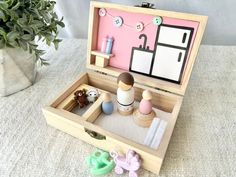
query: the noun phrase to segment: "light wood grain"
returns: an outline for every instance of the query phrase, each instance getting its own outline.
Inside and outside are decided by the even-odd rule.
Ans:
[[[123,152],[125,152],[129,149],[133,149],[140,154],[143,160],[143,168],[144,168],[154,173],[158,174],[160,170],[165,153],[167,149],[170,138],[173,131],[174,127],[182,101],[182,97],[169,93],[164,92],[159,90],[151,89],[153,97],[153,100],[158,99],[155,97],[161,98],[162,102],[158,101],[155,105],[159,107],[168,107],[169,113],[170,111],[172,115],[171,119],[168,119],[168,125],[162,141],[158,149],[156,150],[150,148],[132,141],[130,140],[107,131],[100,127],[95,125],[92,123],[97,117],[101,112],[100,108],[102,101],[102,97],[95,102],[94,106],[86,111],[83,116],[77,115],[63,109],[59,109],[51,107],[44,108],[43,111],[45,115],[47,122],[51,125],[59,129],[83,140],[95,146],[109,151],[114,149],[118,149]],[[110,76],[105,76],[101,74],[96,73],[87,73],[86,76],[87,76],[88,86],[77,81],[76,83],[80,83],[80,88],[96,87],[101,90],[109,88],[107,91],[115,93],[117,88],[116,79]],[[106,136],[106,143],[102,140],[96,140],[91,137],[86,133],[84,132],[84,128],[94,131],[105,136]],[[135,84],[134,87],[137,92],[135,94],[135,98],[141,99],[143,90],[147,90],[148,87]],[[69,92],[72,94],[74,92]],[[66,93],[68,96],[70,94]]]
[[[103,57],[104,58],[109,59],[115,55],[113,54],[109,54],[105,53],[95,50],[96,51],[91,51],[91,54],[97,56]]]
[[[81,117],[73,114],[64,110],[55,109],[55,108],[48,107],[43,110],[45,116],[48,124],[53,126],[63,131],[84,141],[95,146],[104,150],[109,151],[116,150],[123,153],[127,152],[130,149],[132,149],[139,153],[142,159],[142,167],[154,173],[158,174],[160,170],[163,160],[156,155],[156,151],[144,146],[133,142],[127,139],[111,133],[106,131],[95,125],[85,121],[81,119]],[[106,136],[106,140],[98,140],[91,137],[84,131],[84,127],[85,128],[96,131],[96,132]]]
[[[153,118],[157,116],[156,114],[152,109],[151,113],[150,113],[146,115],[145,115],[141,113],[140,113],[139,109],[136,109],[133,114],[134,114],[134,119],[133,119],[136,124],[142,127],[150,127],[150,126],[152,122]]]
[[[82,115],[83,119],[84,120],[92,123],[93,122],[94,122],[101,113],[102,112],[101,107],[101,106],[103,102],[103,98],[101,95],[92,106]]]
[[[207,17],[198,15],[189,14],[165,11],[153,9],[139,8],[99,2],[92,2],[91,4],[88,36],[87,67],[93,71],[82,74],[75,83],[74,83],[55,100],[50,106],[43,109],[43,112],[49,125],[53,126],[67,133],[106,151],[116,150],[123,153],[127,152],[130,148],[140,154],[143,162],[142,167],[154,173],[158,174],[160,170],[163,161],[180,109],[185,91],[187,87],[190,76],[207,21]],[[81,116],[68,112],[74,107],[73,96],[74,91],[79,88],[99,88],[101,93],[111,92],[115,94],[117,89],[117,76],[124,70],[113,68],[108,66],[104,68],[95,65],[95,55],[94,51],[96,50],[98,33],[99,17],[98,12],[99,8],[110,8],[126,12],[147,14],[157,16],[163,16],[200,22],[197,33],[188,62],[184,71],[182,82],[180,85],[157,79],[151,78],[137,74],[132,73],[135,79],[134,89],[135,91],[135,101],[141,101],[143,90],[149,90],[152,94],[152,102],[154,107],[169,113],[171,113],[171,119],[165,119],[167,122],[166,130],[158,149],[153,149],[110,132],[94,124],[93,123],[101,113],[101,105],[103,101],[102,97],[99,97],[97,101]],[[106,140],[98,140],[88,135],[85,131],[85,129],[91,130],[105,136]]]
[[[75,82],[65,89],[66,90],[59,94],[59,95],[56,100],[53,101],[50,105],[53,107],[58,107],[59,104],[66,99],[82,84],[87,84],[88,82],[88,80],[87,73],[84,73],[80,74],[76,80],[76,82]]]
[[[95,59],[95,65],[101,67],[106,67],[108,64],[108,59],[104,58],[100,56],[96,56]]]
[[[74,92],[78,90],[84,90],[82,89],[88,90],[93,89],[97,89],[100,94],[105,93],[107,93],[107,91],[93,87],[87,84],[83,84],[81,82],[79,86],[78,84],[78,87],[74,89],[74,91],[69,94],[66,95],[68,95],[64,100],[59,103],[61,104],[58,104],[56,108],[60,109],[64,109],[65,110],[70,111],[78,105],[76,101],[74,99]],[[93,109],[93,106],[92,107]]]
[[[94,8],[93,3],[91,3],[90,6],[89,18],[88,33],[87,53],[87,66],[95,63],[95,56],[93,55],[91,55],[91,51],[93,51],[97,50],[97,41],[98,31],[99,21],[98,8]]]

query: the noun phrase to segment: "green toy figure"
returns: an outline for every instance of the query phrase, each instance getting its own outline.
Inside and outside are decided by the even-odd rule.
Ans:
[[[87,164],[91,167],[90,172],[94,175],[100,175],[109,174],[107,173],[111,172],[115,165],[114,161],[111,159],[109,153],[101,150],[96,150],[91,156],[87,157]]]

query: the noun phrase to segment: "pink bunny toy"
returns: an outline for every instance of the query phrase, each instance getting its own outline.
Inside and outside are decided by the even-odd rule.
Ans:
[[[137,173],[135,172],[139,169],[141,165],[141,161],[139,156],[135,151],[129,150],[128,150],[126,154],[126,156],[119,156],[117,152],[110,152],[111,157],[113,157],[115,164],[116,162],[115,172],[118,174],[123,174],[125,169],[126,170],[129,171],[129,177],[138,177]]]

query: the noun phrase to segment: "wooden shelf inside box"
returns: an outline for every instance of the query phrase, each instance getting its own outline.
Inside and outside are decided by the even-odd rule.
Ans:
[[[99,56],[104,58],[109,59],[115,55],[113,54],[109,54],[101,52],[97,50],[93,50],[95,51],[91,51],[91,54],[95,56]]]
[[[143,161],[142,167],[154,173],[158,174],[160,169],[167,149],[182,102],[182,97],[135,83],[134,87],[135,91],[135,100],[140,101],[142,97],[142,92],[147,89],[151,91],[153,95],[153,104],[155,108],[160,110],[168,116],[165,117],[168,122],[168,126],[167,127],[161,143],[157,150],[153,149],[141,144],[139,140],[135,142],[133,137],[135,136],[127,138],[117,132],[111,131],[104,126],[97,124],[95,120],[99,121],[98,117],[101,113],[101,109],[102,97],[99,97],[97,101],[94,103],[80,116],[70,112],[76,105],[68,106],[72,99],[75,91],[82,88],[98,88],[100,92],[108,92],[116,94],[117,86],[116,82],[117,78],[93,72],[89,72],[81,75],[75,83],[74,83],[53,102],[49,107],[45,107],[43,110],[45,116],[48,124],[53,126],[65,132],[82,140],[106,151],[110,151],[115,149],[122,153],[128,152],[126,150],[132,149],[139,153]],[[106,137],[106,140],[96,140],[85,132],[86,128]],[[64,108],[71,108],[67,110]]]

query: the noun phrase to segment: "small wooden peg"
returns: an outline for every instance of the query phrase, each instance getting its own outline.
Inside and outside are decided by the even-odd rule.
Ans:
[[[110,102],[111,100],[111,95],[108,93],[104,93],[103,96],[103,101],[106,102]]]
[[[150,91],[148,90],[144,90],[146,91],[143,91],[142,95],[143,99],[147,100],[151,100],[152,99],[152,95]]]
[[[103,98],[102,109],[103,113],[108,115],[112,114],[114,109],[114,105],[112,101],[111,95],[109,93],[105,93],[103,94]]]

